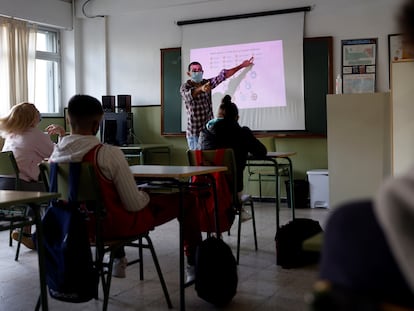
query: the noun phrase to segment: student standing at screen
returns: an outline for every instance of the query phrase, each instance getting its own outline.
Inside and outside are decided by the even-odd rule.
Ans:
[[[215,78],[203,79],[203,72],[202,65],[198,62],[189,63],[187,75],[191,78],[181,86],[180,91],[182,97],[185,103],[187,114],[187,126],[186,135],[189,148],[192,150],[198,149],[198,140],[200,132],[206,123],[213,118],[211,94],[211,90],[228,78],[232,76],[241,69],[253,65],[253,56],[249,60],[245,60],[239,65],[231,69],[223,69]]]

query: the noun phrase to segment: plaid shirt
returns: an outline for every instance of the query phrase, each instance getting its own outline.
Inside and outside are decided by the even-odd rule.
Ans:
[[[196,83],[190,80],[189,80],[181,86],[180,91],[182,97],[185,103],[187,114],[187,126],[186,135],[187,137],[194,136],[199,136],[200,133],[203,127],[209,120],[213,119],[212,103],[211,96],[211,91],[207,93],[203,92],[198,95],[197,97],[193,98],[192,91],[197,87],[208,82],[209,80],[212,90],[218,85],[225,80],[225,75],[226,71],[224,68],[216,77],[208,79],[203,79],[200,83]]]

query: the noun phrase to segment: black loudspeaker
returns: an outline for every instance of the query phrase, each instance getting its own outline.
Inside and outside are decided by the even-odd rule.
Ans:
[[[118,144],[117,139],[117,122],[116,120],[106,119],[107,120],[103,120],[103,137],[101,137],[101,141],[105,143],[113,145],[117,145]]]
[[[133,120],[133,113],[129,112],[127,115],[126,125],[127,127],[127,144],[129,145],[134,144],[134,137]]]
[[[117,109],[118,107],[118,112],[131,112],[131,95],[117,95],[117,100],[118,104]]]
[[[104,112],[115,112],[115,96],[109,95],[105,95],[107,96],[102,96],[102,105]]]

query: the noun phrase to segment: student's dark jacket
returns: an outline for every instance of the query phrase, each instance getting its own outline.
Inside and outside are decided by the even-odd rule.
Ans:
[[[246,165],[247,157],[249,153],[257,157],[264,157],[267,152],[266,147],[256,138],[248,127],[241,127],[236,120],[222,119],[218,119],[208,130],[205,126],[200,134],[199,142],[201,150],[209,150],[223,148],[232,148],[235,154],[237,173],[237,191],[239,192],[243,190],[243,172]]]

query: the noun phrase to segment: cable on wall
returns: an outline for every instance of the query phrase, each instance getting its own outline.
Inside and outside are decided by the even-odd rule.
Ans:
[[[85,17],[90,18],[105,17],[105,15],[88,15],[85,10],[87,4],[93,0],[87,0],[83,3],[82,8],[82,12]]]

